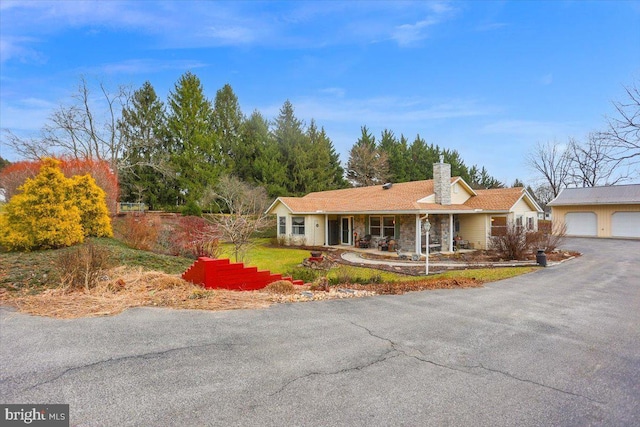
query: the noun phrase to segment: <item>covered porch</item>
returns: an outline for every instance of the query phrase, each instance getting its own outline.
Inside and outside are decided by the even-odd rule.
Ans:
[[[329,246],[341,248],[348,246],[355,249],[362,249],[368,251],[394,252],[398,250],[404,253],[423,255],[427,251],[426,221],[429,222],[428,248],[430,253],[436,252],[449,253],[459,250],[483,249],[485,245],[485,215],[479,215],[464,215],[451,213],[425,214],[387,215],[383,214],[326,215],[324,219],[325,242]],[[481,232],[473,233],[474,229]]]

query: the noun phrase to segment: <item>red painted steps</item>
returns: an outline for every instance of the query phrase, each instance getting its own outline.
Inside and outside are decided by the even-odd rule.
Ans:
[[[302,285],[304,281],[298,280],[294,280],[290,277],[284,277],[280,274],[273,274],[268,271],[260,271],[255,267],[245,267],[243,263],[231,263],[229,259],[214,259],[206,257],[201,257],[181,275],[183,279],[192,283],[197,284],[210,289],[218,288],[236,290],[254,290],[261,289],[273,282],[280,280],[287,280],[291,282],[295,285]]]

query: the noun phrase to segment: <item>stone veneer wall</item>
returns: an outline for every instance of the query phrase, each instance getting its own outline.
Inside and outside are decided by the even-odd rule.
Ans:
[[[398,243],[400,248],[403,252],[415,252],[415,243],[416,225],[416,221],[415,216],[403,215],[399,216],[400,226],[400,234]]]
[[[364,235],[368,234],[368,230],[365,229],[365,216],[363,215],[355,215],[354,218],[354,226],[353,224],[354,229],[353,231],[358,234],[358,238],[362,238]]]
[[[443,162],[433,164],[433,176],[435,199],[435,203],[443,205],[449,205],[452,203],[451,198],[451,165]]]

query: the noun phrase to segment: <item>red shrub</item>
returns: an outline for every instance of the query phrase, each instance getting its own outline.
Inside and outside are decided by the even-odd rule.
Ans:
[[[38,173],[41,166],[41,162],[20,161],[22,162],[16,162],[4,168],[0,172],[0,188],[5,189],[5,196],[7,201],[18,192],[18,188],[25,182],[27,178],[34,178]]]
[[[201,217],[190,216],[181,217],[172,232],[169,241],[169,250],[172,255],[188,256],[196,258],[201,256],[205,256],[215,258],[219,255],[219,234],[216,226],[211,224]]]
[[[136,249],[150,251],[156,248],[161,227],[161,222],[157,217],[141,215],[128,214],[116,221],[115,230],[118,238],[122,240],[128,245]]]
[[[111,214],[115,214],[118,197],[119,193],[117,176],[106,161],[83,160],[67,158],[62,157],[60,167],[65,176],[69,178],[73,176],[90,174],[95,180],[97,184],[105,191],[107,198],[107,206]],[[18,188],[24,183],[26,179],[35,177],[38,173],[42,164],[42,161],[22,161],[11,164],[0,171],[0,187],[5,189],[5,197],[8,200],[18,192]]]
[[[117,175],[111,168],[108,162],[103,160],[100,161],[88,159],[83,160],[68,158],[63,158],[61,161],[61,168],[65,176],[69,177],[77,175],[81,175],[90,174],[94,179],[99,187],[105,191],[106,195],[107,207],[112,215],[116,213],[117,202],[119,195],[119,191]]]

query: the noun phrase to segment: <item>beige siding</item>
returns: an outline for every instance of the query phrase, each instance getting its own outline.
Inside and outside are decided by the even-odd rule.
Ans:
[[[288,216],[290,212],[283,204],[279,203],[275,206],[272,212],[278,216]]]
[[[471,196],[463,186],[458,183],[456,183],[451,186],[451,196],[452,204],[464,204]]]
[[[530,206],[522,199],[515,204],[511,210],[511,212],[512,212],[518,215],[522,215],[526,213],[528,213],[532,211]]]
[[[487,249],[487,237],[488,231],[487,224],[489,220],[488,215],[480,214],[469,214],[467,215],[459,215],[460,231],[460,235],[462,239],[467,240],[474,249]]]
[[[563,226],[566,213],[575,212],[592,212],[596,214],[597,218],[597,237],[612,237],[611,223],[611,219],[614,212],[640,212],[640,205],[585,205],[583,206],[564,206],[552,207],[552,218],[554,230]]]
[[[320,245],[325,245],[325,229],[326,225],[325,220],[325,215],[292,215],[289,210],[283,204],[279,204],[273,208],[272,213],[276,215],[275,219],[277,228],[277,232],[280,236],[278,217],[286,217],[286,232],[284,235],[287,243],[295,244]],[[301,216],[305,218],[305,232],[304,236],[294,236],[292,228],[292,217]]]
[[[324,245],[325,241],[325,215],[308,215],[305,219],[305,227],[306,243],[307,245],[318,246]]]
[[[528,220],[530,217],[533,221],[533,230],[537,230],[538,226],[538,211],[532,210],[528,203],[527,203],[522,199],[511,209],[513,215],[509,217],[513,220],[518,216],[522,216],[523,220],[522,225],[526,227],[528,223]]]

